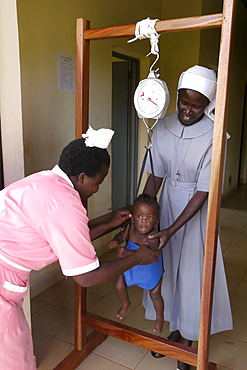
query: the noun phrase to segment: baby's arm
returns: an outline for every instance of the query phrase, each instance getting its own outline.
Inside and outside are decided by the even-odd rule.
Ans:
[[[154,250],[158,250],[160,241],[159,238],[154,238],[156,239],[148,239],[148,245],[150,249]],[[158,232],[158,230],[156,227],[155,230],[153,230],[151,234],[155,232]]]
[[[119,232],[119,233],[114,236],[114,237],[108,244],[109,249],[113,249],[118,247],[119,245],[123,243],[123,241],[124,241],[122,236],[122,232]]]
[[[118,247],[120,245],[125,241],[126,241],[129,229],[129,225],[131,224],[128,224],[125,228],[125,229],[116,234],[114,237],[108,244],[109,249],[113,249]]]

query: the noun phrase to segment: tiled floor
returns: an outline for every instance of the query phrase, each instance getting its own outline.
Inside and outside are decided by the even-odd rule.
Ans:
[[[217,363],[217,370],[229,369],[236,370],[247,370],[247,198],[247,187],[241,187],[242,197],[239,192],[233,195],[234,201],[227,200],[222,203],[221,214],[221,238],[234,321],[234,330],[214,335],[210,340],[210,361]],[[52,370],[73,348],[73,322],[74,316],[73,309],[73,280],[65,279],[32,299],[32,320],[34,343],[38,370]],[[148,370],[152,368],[156,370],[176,370],[176,361],[167,357],[159,359],[154,359],[148,350],[114,338],[109,337],[99,346],[78,366],[77,370],[121,370],[125,369]],[[114,290],[113,282],[88,289],[88,311],[117,321],[115,314],[119,307],[119,303]],[[141,304],[142,290],[134,286],[130,291],[130,296],[132,304],[123,322],[130,326],[152,333],[153,322],[144,319],[144,311]],[[166,337],[168,333],[168,327],[167,322],[161,336]],[[104,258],[113,258],[112,252],[107,254]],[[235,208],[222,208],[230,206]]]

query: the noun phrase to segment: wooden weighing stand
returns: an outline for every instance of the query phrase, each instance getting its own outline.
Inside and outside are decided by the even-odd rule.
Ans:
[[[86,289],[76,284],[75,289],[75,349],[54,368],[57,370],[73,370],[100,344],[110,335],[145,348],[168,356],[194,366],[201,370],[211,370],[216,369],[216,364],[208,361],[210,328],[216,252],[222,183],[223,162],[225,147],[227,106],[228,98],[228,82],[230,54],[234,15],[235,0],[224,0],[223,12],[217,14],[177,19],[160,21],[156,22],[155,27],[158,33],[205,29],[221,27],[221,38],[218,70],[216,104],[214,127],[211,170],[210,187],[208,202],[208,217],[207,221],[201,307],[198,350],[125,325],[87,312]],[[95,29],[90,29],[90,21],[83,19],[77,19],[77,39],[76,61],[76,138],[80,137],[88,129],[89,95],[89,57],[90,41],[102,39],[122,37],[133,37],[135,33],[135,25],[128,25]],[[87,337],[86,333],[87,327],[95,330]]]

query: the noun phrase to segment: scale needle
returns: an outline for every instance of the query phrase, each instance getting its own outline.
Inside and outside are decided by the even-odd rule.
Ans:
[[[153,101],[152,100],[150,97],[146,99],[151,102],[157,106],[157,104]]]

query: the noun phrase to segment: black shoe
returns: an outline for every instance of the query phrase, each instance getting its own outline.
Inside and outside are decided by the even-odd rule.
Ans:
[[[173,332],[165,339],[169,340],[173,340],[171,341],[179,342],[180,340],[180,336],[181,338],[180,332],[177,330]],[[166,357],[166,356],[157,352],[151,351],[151,355],[155,358],[159,358]]]
[[[177,370],[190,370],[190,365],[182,362],[180,361],[178,361],[177,366]]]
[[[151,355],[155,358],[161,358],[166,356],[157,352],[151,351]]]

